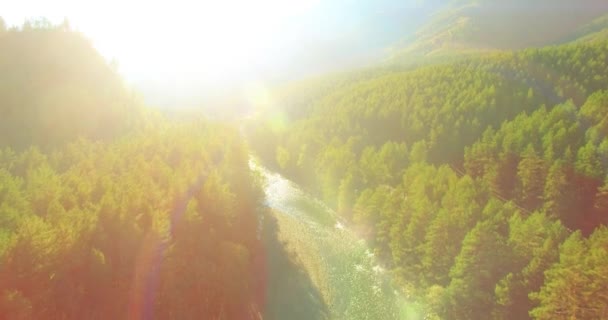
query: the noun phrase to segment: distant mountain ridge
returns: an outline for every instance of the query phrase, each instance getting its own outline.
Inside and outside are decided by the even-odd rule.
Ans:
[[[608,39],[608,14],[606,14],[594,20],[590,23],[580,28],[572,35],[564,40],[574,42],[586,42],[602,40]]]
[[[415,57],[427,57],[454,53],[519,49],[542,46],[565,42],[564,40],[594,32],[599,32],[608,25],[606,19],[594,21],[608,12],[608,1],[600,0],[538,0],[534,1],[518,0],[509,1],[495,0],[455,0],[446,3],[424,26],[419,29],[412,41],[399,43],[393,49],[392,60],[398,61]]]

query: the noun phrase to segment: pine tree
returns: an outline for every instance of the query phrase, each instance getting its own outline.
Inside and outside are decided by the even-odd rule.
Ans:
[[[604,289],[608,283],[608,278],[605,273],[608,260],[608,252],[606,248],[608,241],[608,232],[605,227],[601,227],[587,240],[583,239],[580,232],[573,233],[560,247],[560,254],[559,263],[555,264],[545,273],[546,277],[545,283],[538,293],[531,294],[531,297],[539,302],[539,306],[529,313],[536,319],[603,319],[608,313],[608,296]]]
[[[544,202],[544,210],[549,214],[559,218],[566,218],[574,208],[573,203],[575,200],[572,195],[573,191],[570,184],[573,177],[568,177],[567,170],[561,161],[556,161],[549,170],[544,189],[544,194],[543,198]]]
[[[519,184],[519,194],[518,198],[524,207],[532,210],[538,208],[542,202],[542,198],[546,173],[545,165],[543,159],[538,156],[532,145],[528,145],[522,156],[522,158],[518,166],[517,173]]]
[[[451,282],[447,289],[448,296],[445,319],[486,319],[491,314],[494,307],[494,289],[499,280],[505,276],[506,270],[505,266],[508,258],[505,240],[498,232],[500,226],[487,220],[478,223],[466,236],[462,244],[462,248],[450,272]]]

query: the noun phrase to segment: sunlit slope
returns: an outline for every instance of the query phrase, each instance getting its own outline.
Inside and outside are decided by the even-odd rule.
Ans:
[[[597,42],[583,45],[571,45],[525,50],[520,52],[479,55],[453,63],[422,67],[414,70],[372,75],[366,79],[356,76],[338,81],[322,80],[317,87],[310,83],[303,86],[303,94],[295,89],[281,98],[276,110],[270,112],[275,118],[281,116],[290,127],[289,134],[281,136],[279,144],[287,149],[289,156],[281,156],[282,167],[297,168],[304,177],[310,168],[306,168],[307,158],[314,162],[314,155],[333,143],[332,139],[357,138],[352,141],[354,147],[371,143],[377,145],[389,140],[405,142],[410,147],[423,140],[430,160],[439,163],[456,160],[462,156],[463,147],[475,141],[489,125],[496,126],[524,111],[529,112],[544,104],[550,106],[571,99],[578,104],[583,103],[588,95],[605,87],[608,62],[605,53],[608,42]],[[257,126],[254,131],[267,137],[262,141],[273,141],[272,130],[277,131],[282,124],[272,120],[267,128]],[[268,160],[275,162],[280,159],[275,150],[269,150]]]
[[[253,146],[265,161],[321,198],[364,237],[391,269],[401,291],[418,302],[427,319],[554,319],[557,313],[572,318],[600,319],[607,300],[602,291],[608,280],[595,275],[604,273],[608,184],[605,179],[608,169],[607,102],[608,42],[599,40],[522,51],[478,54],[460,60],[344,81],[326,82],[315,89],[309,84],[304,87],[315,96],[308,101],[295,93],[293,101],[305,101],[300,113],[290,112],[288,103],[263,116],[250,132]],[[585,276],[581,278],[567,276],[573,271]],[[571,290],[572,295],[562,296],[564,290]],[[594,251],[591,259],[582,258]]]
[[[541,46],[557,42],[564,38],[572,35],[575,31],[608,11],[608,3],[602,0],[540,0],[536,1],[518,0],[509,1],[495,0],[456,0],[449,3],[441,10],[423,27],[418,31],[412,42],[403,44],[400,49],[396,50],[395,61],[406,61],[414,57],[433,55],[441,55],[479,51],[511,49],[518,49]]]
[[[571,36],[565,39],[570,41],[577,42],[587,42],[600,41],[608,39],[608,13],[594,20],[590,23],[584,26],[579,29]]]
[[[113,69],[81,34],[70,30],[67,26],[52,26],[42,21],[41,23],[27,23],[22,29],[0,30],[0,146],[9,146],[20,149],[32,144],[48,147],[59,145],[80,136],[97,139],[111,137],[126,130],[133,118],[132,105],[122,81]]]
[[[569,102],[550,108],[542,107],[530,113],[524,113],[494,129],[488,129],[480,140],[466,149],[465,164],[466,171],[470,176],[483,179],[488,182],[494,192],[505,198],[512,199],[529,210],[544,210],[552,216],[557,217],[568,227],[581,230],[588,235],[599,225],[608,223],[607,215],[608,206],[606,201],[608,182],[605,178],[608,171],[608,117],[606,116],[608,107],[608,91],[599,91],[589,97],[585,103],[578,106]]]
[[[248,167],[248,151],[236,127],[196,119],[192,115],[176,120],[169,120],[142,106],[135,110],[119,77],[82,36],[62,26],[55,27],[44,24],[26,24],[22,30],[1,31],[0,36],[0,319],[259,319],[264,307],[266,276],[264,250],[259,238],[257,221],[263,197],[258,182]],[[146,124],[131,130],[134,123]]]
[[[151,316],[161,319],[186,318],[211,318],[256,319],[262,307],[265,276],[259,241],[255,238],[259,192],[247,165],[248,158],[237,131],[223,126],[200,122],[192,125],[163,124],[143,133],[126,136],[114,143],[104,144],[81,141],[56,150],[50,155],[33,149],[17,154],[8,150],[0,152],[0,313],[0,319],[70,319],[139,318]]]

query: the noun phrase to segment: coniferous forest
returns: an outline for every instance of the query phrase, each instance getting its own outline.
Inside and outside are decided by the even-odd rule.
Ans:
[[[530,29],[536,18],[523,19],[517,30],[498,32],[511,18],[484,0],[474,6],[468,1],[443,1],[451,5],[419,32],[420,40],[379,64],[274,83],[265,100],[244,116],[226,109],[221,120],[197,110],[167,111],[153,107],[122,77],[117,65],[103,56],[85,35],[65,23],[54,24],[40,18],[11,28],[0,18],[0,320],[25,319],[330,319],[608,319],[608,17],[590,9],[558,28],[559,13],[550,12],[540,34],[519,34],[519,29]],[[345,265],[340,252],[321,256],[325,244],[318,244],[322,221],[342,239],[359,239],[365,256],[379,265],[368,272],[387,273],[391,292],[410,311],[390,314],[372,306],[382,300],[380,285],[356,289],[376,298],[352,300],[348,291],[355,285],[329,278]],[[279,206],[268,181],[272,178],[315,201],[307,207],[294,198]],[[363,273],[363,264],[355,263],[339,275]],[[297,210],[323,216],[314,222]],[[363,310],[360,314],[339,314],[344,310]],[[221,107],[241,100],[229,96],[226,101]],[[587,0],[599,9],[603,1]]]
[[[431,316],[443,319],[602,319],[608,316],[608,200],[608,41],[600,40],[499,53],[482,53],[445,62],[400,69],[381,69],[307,81],[283,88],[279,102],[280,110],[269,108],[268,114],[283,112],[288,125],[262,120],[249,125],[253,147],[266,163],[302,185],[332,206],[374,249],[375,253],[392,271],[401,289],[416,299]]]
[[[256,234],[256,212],[262,196],[259,183],[249,170],[247,150],[236,127],[197,119],[186,123],[168,119],[142,105],[125,87],[118,76],[81,35],[62,26],[32,25],[0,33],[1,92],[0,207],[0,319],[148,319],[152,316],[165,319],[238,319],[257,318],[264,284],[264,267],[260,242]]]

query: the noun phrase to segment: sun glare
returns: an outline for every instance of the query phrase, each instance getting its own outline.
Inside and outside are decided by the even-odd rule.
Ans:
[[[281,52],[281,39],[285,36],[283,27],[298,16],[313,8],[319,0],[280,1],[276,0],[248,1],[244,0],[212,1],[121,1],[117,0],[90,2],[73,1],[67,0],[54,2],[27,0],[15,3],[2,14],[10,25],[19,25],[26,19],[45,17],[56,23],[67,18],[72,27],[86,34],[103,55],[118,62],[121,72],[131,81],[139,81],[152,78],[161,78],[165,81],[188,81],[194,78],[200,81],[232,81],[254,77],[259,68],[268,61],[281,58],[273,55]]]

